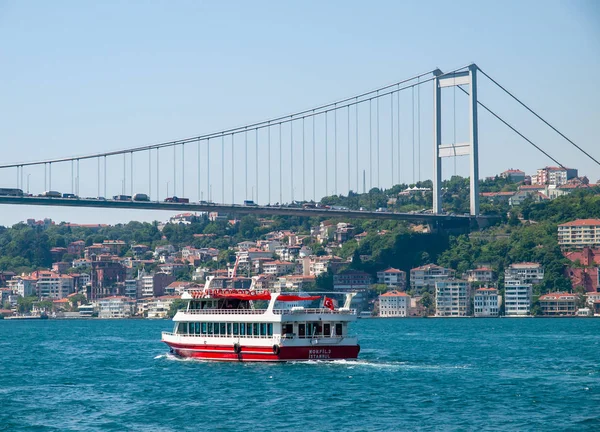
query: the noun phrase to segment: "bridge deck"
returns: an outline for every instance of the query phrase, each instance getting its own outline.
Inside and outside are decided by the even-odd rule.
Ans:
[[[157,210],[195,212],[215,212],[233,214],[278,215],[308,217],[341,217],[351,219],[401,220],[414,222],[429,223],[449,221],[463,225],[469,225],[473,217],[466,215],[440,215],[424,213],[401,213],[328,209],[310,209],[280,206],[251,206],[216,204],[180,203],[129,201],[120,201],[110,200],[61,198],[0,196],[0,204],[47,206],[81,207],[146,210]],[[480,215],[477,220],[489,218]]]

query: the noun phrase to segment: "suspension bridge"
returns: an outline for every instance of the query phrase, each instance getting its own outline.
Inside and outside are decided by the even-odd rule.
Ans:
[[[479,151],[478,112],[482,109],[559,166],[564,165],[477,98],[477,82],[483,76],[595,163],[599,162],[476,65],[471,64],[448,72],[434,69],[379,88],[327,104],[258,122],[187,138],[102,153],[0,165],[0,204],[191,211],[304,216],[392,219],[431,223],[468,224],[474,219],[486,219],[479,209]],[[302,204],[307,202],[318,203],[324,196],[366,192],[374,188],[384,189],[400,183],[415,184],[422,179],[421,168],[424,162],[433,165],[433,207],[416,213],[354,210]],[[470,213],[465,215],[446,214],[442,206],[442,160],[469,157],[470,193]],[[452,101],[454,105],[453,134],[443,133],[442,125],[453,121],[443,121],[443,93],[452,88]],[[456,104],[457,94],[466,96],[468,113],[462,126],[457,130]],[[433,118],[433,130],[426,135],[433,138],[424,144],[421,124],[430,122],[430,117],[424,118],[427,110]],[[430,111],[424,108],[423,100],[433,101]],[[458,130],[465,132],[460,140]]]

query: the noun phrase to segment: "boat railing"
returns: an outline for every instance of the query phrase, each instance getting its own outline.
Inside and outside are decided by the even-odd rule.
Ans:
[[[162,332],[162,336],[184,337],[199,338],[241,338],[264,339],[272,339],[275,337],[272,335],[237,335],[229,334],[225,335],[219,334],[195,334],[166,332]]]
[[[189,310],[183,310],[182,312],[187,314],[198,315],[260,315],[266,313],[268,309],[193,309]],[[276,315],[291,314],[316,314],[339,315],[353,315],[357,312],[353,309],[343,310],[332,310],[325,308],[308,308],[306,309],[274,309],[272,313]]]

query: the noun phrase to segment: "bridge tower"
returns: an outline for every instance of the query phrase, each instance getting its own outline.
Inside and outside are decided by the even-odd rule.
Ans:
[[[442,158],[470,155],[470,215],[479,217],[479,192],[478,127],[477,104],[477,68],[476,64],[471,64],[466,71],[443,74],[438,68],[434,73],[434,104],[433,108],[434,116],[434,159],[433,182],[433,214],[442,214],[442,198],[441,193],[442,171]],[[470,122],[469,126],[470,134],[469,142],[464,143],[442,144],[441,133],[442,122],[441,107],[441,89],[447,87],[461,86],[468,85]]]

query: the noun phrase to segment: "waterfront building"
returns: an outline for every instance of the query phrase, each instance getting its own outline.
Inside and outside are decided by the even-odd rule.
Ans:
[[[433,264],[428,264],[423,266],[411,269],[410,274],[410,286],[412,290],[419,292],[426,290],[433,290],[437,281],[442,281],[454,277],[456,271]]]
[[[410,296],[404,292],[393,290],[380,295],[379,296],[379,317],[404,317],[408,316],[409,309],[411,306],[411,301]]]
[[[389,290],[394,288],[402,290],[406,289],[406,273],[398,269],[392,268],[391,267],[385,270],[377,272],[378,283],[386,285]]]
[[[505,279],[505,316],[525,316],[530,315],[532,294],[532,284],[523,282],[518,279]]]
[[[435,294],[436,316],[441,317],[463,317],[468,315],[469,301],[469,290],[470,286],[467,281],[456,279],[449,279],[447,280],[439,280],[435,282]]]
[[[147,303],[147,318],[156,319],[164,318],[168,317],[168,314],[172,303],[176,300],[181,298],[181,296],[160,296],[162,297],[151,298]]]
[[[519,280],[525,283],[534,284],[542,283],[544,276],[544,270],[540,263],[523,262],[521,263],[512,263],[505,271],[505,279]]]
[[[480,288],[475,291],[474,300],[474,317],[497,317],[499,314],[499,301],[498,290],[495,288]]]
[[[555,293],[551,293],[543,295],[539,297],[539,302],[541,313],[541,315],[548,316],[556,316],[575,315],[577,311],[577,305],[578,297],[576,294],[568,293],[562,293],[559,292]]]
[[[558,226],[558,242],[560,247],[564,249],[580,249],[586,247],[600,247],[600,219],[580,219],[562,224]]]
[[[141,297],[142,287],[141,280],[135,279],[129,279],[125,281],[125,285],[124,294],[128,297],[134,299]]]
[[[111,296],[98,300],[99,312],[99,318],[128,318],[133,315],[135,304],[135,300],[122,296]]]

